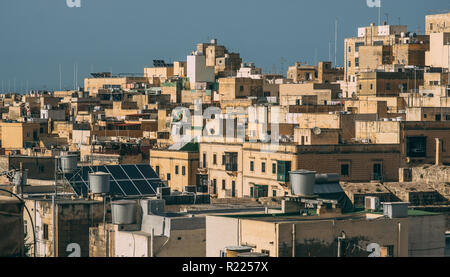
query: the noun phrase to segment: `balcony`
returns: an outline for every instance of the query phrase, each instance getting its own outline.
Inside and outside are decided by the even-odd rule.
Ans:
[[[238,163],[237,165],[238,153],[236,152],[229,152],[225,153],[225,170],[227,171],[234,172],[238,171]]]

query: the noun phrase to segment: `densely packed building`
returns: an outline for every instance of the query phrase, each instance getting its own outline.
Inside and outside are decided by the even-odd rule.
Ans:
[[[24,207],[33,212],[24,215],[26,242],[32,244],[31,253],[37,256],[234,256],[243,254],[258,256],[369,256],[369,245],[377,244],[377,256],[443,256],[445,251],[445,232],[450,230],[450,174],[450,58],[450,13],[426,16],[426,35],[416,34],[405,26],[384,24],[358,28],[356,37],[345,38],[344,67],[338,67],[327,60],[311,66],[297,61],[284,75],[265,74],[252,62],[245,62],[239,53],[232,53],[215,39],[195,45],[183,61],[153,60],[153,67],[143,68],[143,75],[100,72],[84,79],[84,87],[69,91],[32,91],[26,94],[2,92],[0,100],[0,165],[2,169],[0,187],[22,197]],[[341,242],[358,245],[358,251],[343,253]],[[0,198],[0,207],[19,204]],[[0,238],[0,254],[23,255],[21,251],[3,252]],[[139,246],[130,248],[130,240]]]

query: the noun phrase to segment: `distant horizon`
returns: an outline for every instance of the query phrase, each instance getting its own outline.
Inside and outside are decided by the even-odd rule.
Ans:
[[[0,93],[26,93],[31,90],[59,91],[59,64],[62,69],[62,90],[74,90],[74,64],[78,64],[78,85],[84,87],[83,80],[93,72],[134,73],[143,74],[144,67],[152,67],[152,59],[162,59],[169,62],[186,60],[186,56],[195,50],[196,44],[217,38],[220,45],[225,45],[229,51],[240,53],[244,62],[253,62],[266,73],[286,74],[287,68],[298,61],[315,66],[320,61],[329,61],[330,42],[333,66],[334,66],[334,30],[336,18],[338,23],[337,66],[343,66],[344,38],[356,36],[357,28],[378,22],[378,8],[368,8],[366,0],[323,1],[259,0],[230,0],[222,2],[207,0],[178,1],[174,0],[144,2],[133,0],[126,1],[114,0],[81,0],[82,8],[68,8],[65,0],[37,0],[0,1],[0,35],[2,43],[0,54]],[[411,1],[403,0],[389,1],[382,1],[381,22],[387,21],[391,25],[407,25],[410,32],[424,33],[425,15],[437,13],[450,8],[449,4],[439,0],[422,1],[418,0]],[[404,8],[414,5],[414,10]],[[14,78],[16,83],[14,92]]]

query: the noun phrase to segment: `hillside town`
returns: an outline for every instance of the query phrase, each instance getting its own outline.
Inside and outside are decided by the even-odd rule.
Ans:
[[[424,18],[426,29],[424,34],[415,33],[407,26],[369,23],[354,30],[354,36],[338,42],[344,45],[344,67],[338,67],[331,61],[319,61],[315,64],[295,62],[282,74],[263,72],[256,61],[250,61],[216,39],[199,43],[186,50],[186,60],[170,61],[155,57],[152,67],[142,68],[142,74],[93,72],[71,90],[33,90],[18,94],[4,88],[0,95],[0,256],[13,257],[404,257],[450,257],[450,13],[429,15]]]

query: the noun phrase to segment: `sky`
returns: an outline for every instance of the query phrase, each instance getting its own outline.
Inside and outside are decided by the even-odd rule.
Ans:
[[[357,28],[378,22],[378,8],[368,8],[367,0],[156,0],[81,0],[81,8],[69,8],[65,0],[0,0],[0,91],[14,91],[14,79],[16,92],[23,92],[27,89],[59,89],[59,66],[62,70],[62,89],[74,88],[74,63],[78,69],[78,84],[82,86],[83,78],[88,77],[90,72],[143,73],[143,67],[152,66],[153,59],[163,59],[169,62],[184,60],[195,48],[197,43],[206,42],[217,37],[219,45],[224,45],[231,51],[240,53],[244,62],[253,62],[266,73],[285,73],[288,66],[298,61],[311,64],[321,60],[329,60],[329,49],[332,42],[332,58],[334,62],[334,40],[335,20],[338,22],[337,64],[342,67],[344,60],[344,38],[356,36]],[[440,10],[450,10],[450,2],[446,0],[382,0],[381,20],[393,24],[408,25],[409,31],[424,33],[425,15]]]

